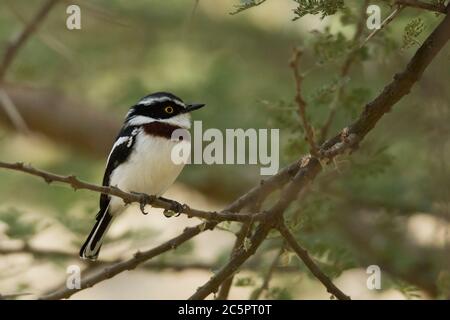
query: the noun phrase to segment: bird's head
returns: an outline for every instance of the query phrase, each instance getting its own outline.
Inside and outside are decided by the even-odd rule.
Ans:
[[[187,129],[190,129],[190,112],[198,109],[204,106],[204,104],[186,104],[179,98],[171,93],[163,92],[158,92],[146,96],[139,100],[137,104],[130,108],[129,112],[127,114],[125,122],[128,125],[142,125],[156,121],[163,122]]]

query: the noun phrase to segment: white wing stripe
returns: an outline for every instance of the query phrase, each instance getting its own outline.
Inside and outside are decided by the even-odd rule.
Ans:
[[[114,152],[115,148],[124,143],[128,141],[130,137],[129,136],[125,136],[123,137],[119,137],[114,144],[109,155],[107,159],[107,162],[108,164],[112,153]]]

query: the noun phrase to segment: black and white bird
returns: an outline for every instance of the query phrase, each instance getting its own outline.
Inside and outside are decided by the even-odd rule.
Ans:
[[[142,98],[136,105],[132,106],[126,116],[123,126],[116,139],[108,158],[103,180],[103,186],[115,186],[125,191],[145,193],[150,195],[161,196],[172,184],[180,173],[184,165],[173,161],[171,157],[172,149],[177,142],[172,139],[172,133],[178,129],[189,130],[191,125],[190,112],[204,106],[204,104],[186,104],[178,97],[170,93],[158,92]],[[85,259],[96,260],[98,256],[105,235],[114,218],[127,207],[121,198],[102,194],[100,198],[100,208],[96,218],[96,222],[80,251],[80,257]],[[191,143],[186,140],[181,143]]]

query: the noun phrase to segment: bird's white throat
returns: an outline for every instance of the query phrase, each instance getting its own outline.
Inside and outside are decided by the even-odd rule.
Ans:
[[[191,125],[191,121],[190,114],[188,113],[183,113],[167,119],[155,119],[147,116],[139,115],[133,117],[128,120],[127,125],[128,126],[139,126],[153,122],[157,121],[160,122],[165,123],[185,129],[190,129]]]

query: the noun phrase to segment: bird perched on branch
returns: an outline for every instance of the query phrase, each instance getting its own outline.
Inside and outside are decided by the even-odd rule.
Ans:
[[[108,158],[103,180],[103,186],[114,186],[126,191],[144,193],[157,196],[161,196],[175,180],[185,164],[175,163],[171,157],[172,149],[178,141],[172,139],[173,132],[178,129],[188,130],[191,124],[190,112],[204,106],[204,104],[185,104],[181,99],[170,93],[158,92],[142,98],[136,105],[132,106],[126,116],[123,126],[116,139]],[[121,198],[102,194],[100,198],[100,209],[96,217],[96,222],[80,251],[80,257],[85,259],[96,260],[98,255],[105,235],[114,218],[124,210],[126,205]],[[190,143],[188,140],[182,143]]]

